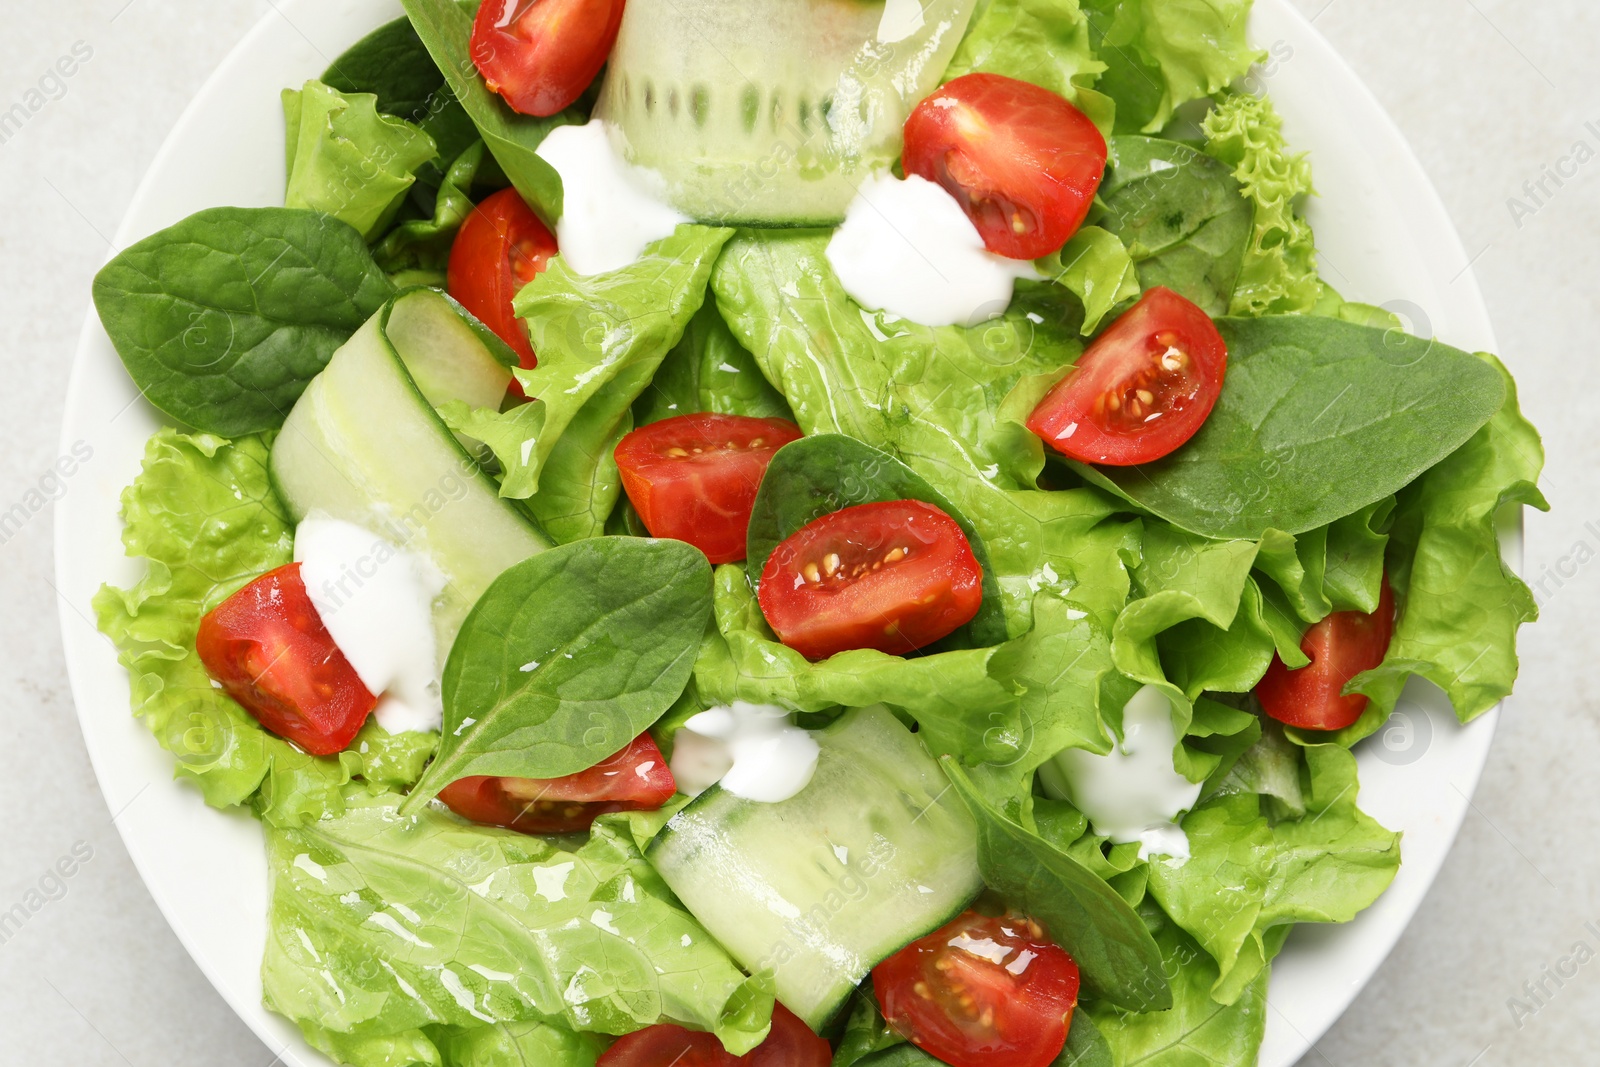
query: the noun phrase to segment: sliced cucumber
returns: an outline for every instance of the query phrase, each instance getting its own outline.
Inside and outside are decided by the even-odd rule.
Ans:
[[[827,1023],[874,964],[958,914],[983,887],[976,862],[976,824],[922,744],[886,708],[853,710],[817,735],[821,750],[815,775],[805,789],[789,800],[771,804],[744,800],[714,786],[674,817],[651,844],[647,856],[677,896],[739,963],[753,973],[769,969],[775,974],[778,999],[815,1029]]]
[[[553,545],[520,506],[500,498],[494,480],[481,470],[436,414],[431,400],[466,399],[476,390],[488,391],[492,356],[482,344],[471,353],[472,330],[439,294],[416,290],[397,296],[355,333],[301,395],[272,446],[271,476],[296,520],[315,510],[362,526],[430,559],[446,578],[446,587],[434,605],[434,621],[441,664],[464,617],[490,582],[508,567]],[[403,336],[412,365],[427,368],[434,396],[425,396],[394,343]]]
[[[422,394],[434,408],[452,400],[462,400],[470,407],[499,408],[511,381],[510,368],[516,364],[515,354],[448,296],[432,288],[415,288],[399,294],[389,305],[382,327]]]
[[[902,128],[912,108],[936,86],[969,22],[976,0],[725,0],[629,0],[595,115],[612,124],[625,158],[662,174],[674,206],[699,220],[764,225],[819,225],[839,222],[861,181],[871,173],[889,168],[901,153]]]

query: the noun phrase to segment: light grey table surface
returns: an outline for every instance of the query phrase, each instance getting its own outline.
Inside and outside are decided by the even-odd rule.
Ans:
[[[1600,449],[1600,163],[1600,84],[1593,75],[1600,6],[1590,0],[1295,0],[1364,78],[1410,139],[1460,230],[1528,414],[1543,431],[1550,459],[1543,485],[1555,512],[1527,515],[1527,574],[1542,603],[1543,621],[1524,632],[1524,668],[1460,839],[1415,921],[1356,1004],[1302,1062],[1335,1067],[1398,1064],[1480,1065],[1600,1062],[1600,935],[1600,678],[1600,566]],[[273,1057],[208,985],[166,925],[130,864],[89,767],[62,665],[52,573],[49,508],[0,542],[0,912],[23,899],[64,856],[88,856],[21,928],[0,935],[0,1064],[268,1067]],[[70,359],[89,303],[89,284],[140,178],[184,106],[230,48],[273,6],[260,0],[223,4],[184,0],[8,0],[0,10],[0,113],[42,87],[45,101],[20,127],[0,130],[0,512],[38,488],[53,462]],[[76,47],[82,62],[72,77],[53,82],[45,75]]]

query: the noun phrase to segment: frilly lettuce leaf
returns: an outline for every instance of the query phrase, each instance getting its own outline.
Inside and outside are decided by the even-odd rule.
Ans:
[[[556,1034],[529,1035],[523,1024],[548,1021],[573,1032],[621,1035],[664,1019],[716,1033],[736,1055],[755,1047],[766,1035],[773,996],[766,978],[747,978],[691,915],[684,911],[643,858],[624,826],[603,820],[584,844],[474,826],[434,810],[403,818],[390,803],[376,799],[354,803],[340,816],[267,833],[272,882],[269,937],[262,973],[266,1005],[306,1027],[307,1037],[333,1053],[361,1045],[417,1048],[441,1027],[518,1026],[495,1034],[457,1036],[448,1044],[476,1049],[487,1062],[492,1047],[550,1044],[570,1050],[575,1063],[590,1045]]]
[[[435,141],[421,129],[401,119],[378,113],[376,95],[365,93],[345,94],[313,79],[300,90],[284,90],[282,95],[287,127],[286,147],[288,170],[286,207],[315,209],[346,222],[371,241],[383,232],[415,179],[417,169],[437,155]]]
[[[432,734],[389,734],[370,721],[348,750],[334,757],[314,757],[270,733],[212,683],[193,647],[201,616],[246,583],[292,559],[292,526],[268,479],[268,443],[258,436],[229,440],[209,434],[187,435],[171,428],[159,430],[148,443],[141,475],[123,494],[124,541],[129,555],[144,559],[147,573],[129,590],[103,587],[93,600],[100,629],[110,638],[129,673],[134,710],[177,761],[176,776],[192,781],[212,806],[227,807],[249,802],[267,823],[288,825],[342,811],[348,797],[402,788],[417,779],[438,738]]]
[[[1246,196],[1255,206],[1253,232],[1232,298],[1230,314],[1251,316],[1311,312],[1317,307],[1323,288],[1317,274],[1314,239],[1310,226],[1298,212],[1300,199],[1313,194],[1310,163],[1306,155],[1289,153],[1283,136],[1281,119],[1268,98],[1238,93],[1225,95],[1202,122],[1207,152],[1231,167]]]

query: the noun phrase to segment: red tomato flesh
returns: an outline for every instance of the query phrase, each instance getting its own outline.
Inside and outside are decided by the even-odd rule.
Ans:
[[[469,54],[491,90],[502,96],[514,111],[536,116],[553,116],[573,104],[596,77],[613,48],[624,12],[624,0],[484,0],[475,17]]]
[[[350,744],[377,703],[328,632],[309,597],[296,562],[271,571],[248,584],[202,618],[197,635],[196,649],[209,674],[267,730],[296,744],[314,756],[341,752]]]
[[[1254,691],[1266,714],[1287,725],[1312,730],[1339,730],[1356,723],[1368,705],[1368,697],[1358,694],[1342,695],[1343,687],[1357,675],[1380,665],[1390,645],[1396,616],[1392,591],[1385,575],[1378,610],[1370,614],[1354,611],[1334,612],[1308,629],[1299,647],[1312,660],[1306,667],[1290,670],[1277,656]]]
[[[774,453],[781,447],[803,436],[797,426],[785,420],[705,413],[677,416],[647,425],[624,436],[614,451],[625,491],[652,536],[686,541],[703,551],[714,565],[745,559],[747,530],[757,490]]]
[[[940,184],[960,203],[992,253],[1030,261],[1056,252],[1080,228],[1091,206],[1107,164],[1107,142],[1091,120],[1058,94],[1027,82],[995,74],[975,73],[954,79],[918,104],[904,126],[904,171]]]
[[[872,970],[873,987],[886,1022],[909,1041],[953,1067],[1045,1067],[1054,1062],[1064,1046],[1080,987],[1079,969],[1070,954],[1049,940],[1036,922],[1020,916],[987,917],[970,910],[946,926],[900,950]]]
[[[1168,288],[1153,288],[1090,344],[1078,361],[1033,410],[1026,426],[1062,455],[1087,463],[1124,466],[1152,462],[1177,450],[1200,429],[1220,396],[1227,366],[1227,348],[1211,319],[1197,306]]]
[[[910,500],[856,505],[816,519],[780,544],[764,566],[758,597],[763,614],[783,643],[815,661],[851,649],[870,648],[893,654],[905,654],[947,636],[975,616],[982,602],[982,570],[962,529],[949,515],[931,504]]]
[[[598,1061],[597,1067],[828,1067],[832,1060],[832,1048],[782,1004],[775,1004],[771,1031],[761,1045],[744,1056],[732,1056],[713,1035],[668,1024],[658,1024],[620,1038]]]
[[[453,243],[447,269],[447,291],[515,351],[523,368],[533,368],[537,361],[524,323],[513,313],[512,300],[518,291],[546,268],[550,259],[557,253],[557,240],[512,187],[492,194],[476,206],[463,223]],[[521,395],[520,385],[513,383],[513,390]]]
[[[586,830],[598,815],[620,811],[657,809],[676,793],[675,781],[661,752],[649,734],[642,734],[620,751],[590,769],[556,779],[478,776],[459,779],[441,790],[439,798],[457,814],[473,822],[504,827],[529,834],[569,833]]]

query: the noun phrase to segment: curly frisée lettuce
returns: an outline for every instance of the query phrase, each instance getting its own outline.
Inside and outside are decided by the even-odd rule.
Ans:
[[[123,539],[129,555],[144,561],[145,575],[128,590],[104,586],[93,601],[100,630],[110,638],[129,673],[134,708],[164,748],[176,757],[176,776],[193,782],[212,806],[225,807],[249,803],[268,824],[291,825],[341,812],[350,797],[402,788],[417,780],[438,739],[432,734],[389,734],[370,721],[347,750],[335,757],[316,757],[269,733],[211,681],[194,648],[200,616],[262,573],[291,561],[292,524],[268,481],[268,442],[259,436],[235,439],[161,429],[147,444],[142,473],[122,495]]]

